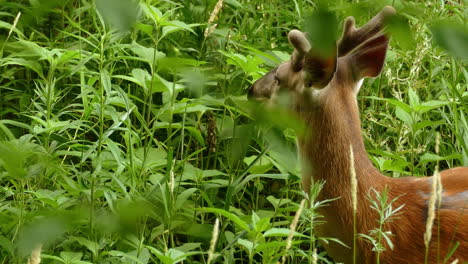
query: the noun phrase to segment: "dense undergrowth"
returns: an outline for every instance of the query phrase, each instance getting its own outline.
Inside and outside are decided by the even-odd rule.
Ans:
[[[210,261],[222,263],[277,263],[284,254],[288,263],[313,262],[317,246],[319,263],[331,263],[319,246],[328,239],[315,237],[313,229],[322,220],[313,209],[323,205],[318,201],[303,212],[290,249],[286,243],[292,220],[304,195],[300,185],[300,171],[295,150],[295,136],[288,117],[280,113],[264,114],[262,124],[252,122],[252,112],[245,95],[250,84],[280,62],[288,59],[291,49],[285,35],[290,29],[299,28],[309,12],[317,8],[315,1],[304,0],[284,1],[225,0],[214,18],[210,19],[217,0],[142,1],[82,0],[21,1],[0,1],[0,263],[25,263],[33,250],[41,247],[43,263],[206,263]],[[466,61],[466,32],[454,26],[466,24],[467,9],[456,1],[337,1],[326,4],[339,20],[353,14],[360,26],[387,4],[393,4],[401,15],[392,40],[384,71],[380,77],[365,82],[358,98],[363,122],[363,135],[372,161],[384,173],[397,177],[405,175],[431,175],[437,161],[444,168],[468,164],[468,101]],[[436,133],[441,135],[440,153],[436,154],[434,149]],[[219,228],[216,244],[209,250],[213,231]]]

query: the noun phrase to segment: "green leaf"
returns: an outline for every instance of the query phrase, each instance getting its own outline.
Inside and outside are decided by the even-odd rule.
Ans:
[[[185,128],[202,146],[206,146],[204,138],[199,130],[199,129],[196,128],[191,126],[184,126],[184,130]]]
[[[97,256],[98,253],[100,248],[97,242],[91,241],[86,238],[82,237],[77,237],[73,236],[72,235],[71,240],[73,240],[84,246],[93,253],[94,256]]]
[[[407,125],[410,127],[412,127],[414,122],[412,116],[401,108],[397,106],[396,108],[395,115],[402,121]]]
[[[232,221],[244,230],[249,231],[250,231],[249,225],[237,216],[229,212],[222,209],[216,208],[209,208],[203,207],[205,208],[199,208],[196,210],[204,212],[209,212],[221,215],[227,218]]]
[[[288,237],[291,231],[289,228],[272,228],[263,233],[263,237]],[[307,236],[297,232],[294,232],[294,236],[297,237],[307,237]]]
[[[434,161],[442,161],[447,160],[460,159],[460,160],[464,157],[460,154],[456,153],[446,156],[440,156],[436,154],[429,153],[425,153],[420,159],[420,163],[422,164]]]
[[[146,92],[147,91],[149,90],[147,86],[147,82],[151,80],[151,76],[147,71],[142,69],[136,68],[137,69],[132,69],[131,75],[134,77],[136,81],[135,83],[144,88]]]
[[[414,108],[420,104],[420,100],[419,97],[415,91],[411,88],[409,88],[408,93],[409,98],[409,102],[410,106]]]
[[[240,238],[239,238],[237,242],[237,244],[238,244],[246,248],[250,255],[251,253],[252,255],[252,253],[254,249],[254,245],[252,241],[251,243],[251,241]]]
[[[308,33],[307,36],[312,46],[316,49],[318,53],[326,57],[333,55],[336,50],[336,41],[338,38],[338,30],[339,24],[335,13],[323,7],[318,7],[313,13],[306,15],[302,24],[303,31]]]
[[[185,203],[198,189],[196,188],[189,188],[178,195],[176,201],[174,210],[175,209],[181,209]]]
[[[4,62],[0,65],[2,66],[13,65],[17,65],[22,66],[31,70],[35,72],[42,78],[44,78],[42,66],[35,60],[30,60],[22,58],[8,58],[8,57],[3,59]]]
[[[468,59],[468,29],[464,26],[456,24],[445,23],[441,23],[435,25],[430,28],[432,32],[435,42],[440,46],[448,51],[453,55],[460,58],[464,59]]]
[[[62,251],[61,253],[60,251],[60,256],[64,261],[67,264],[71,264],[76,262],[77,261],[81,260],[83,253],[79,252],[68,252]]]
[[[416,131],[427,128],[428,127],[434,127],[442,125],[446,123],[446,122],[442,120],[441,121],[437,121],[423,120],[425,121],[417,122],[415,125],[414,123],[414,127],[415,131]]]
[[[415,47],[414,43],[415,43],[411,28],[410,27],[407,18],[401,15],[396,15],[389,18],[387,22],[387,30],[396,41],[400,45],[403,50],[410,50]]]
[[[256,248],[256,252],[264,252],[268,250],[276,249],[281,248],[285,248],[286,246],[286,241],[270,241],[272,242],[267,242],[259,244],[257,244]],[[306,242],[308,240],[294,240],[290,243],[293,245],[299,245],[302,243]]]
[[[164,22],[166,23],[163,23],[167,25],[162,28],[162,34],[160,38],[161,39],[172,33],[183,30],[188,31],[196,35],[192,28],[193,27],[199,26],[201,24],[191,24],[189,25],[181,21],[176,20],[174,21]]]
[[[117,30],[124,31],[129,31],[132,26],[136,23],[138,15],[138,2],[131,0],[120,0],[116,1],[112,0],[96,0],[95,3],[98,11],[100,15],[104,18],[105,22],[116,28]]]
[[[142,166],[146,168],[161,167],[165,166],[167,163],[167,153],[164,149],[158,148],[140,148],[135,151],[135,156],[143,162]]]
[[[255,164],[251,165],[253,161],[257,160],[257,156],[252,156],[248,157],[245,157],[243,162],[250,166],[249,171],[250,173],[255,174],[263,174],[267,172],[272,168],[273,168],[273,165],[268,158],[263,156],[259,158]]]
[[[118,257],[125,259],[126,258],[135,262],[139,264],[146,264],[137,257],[127,253],[115,250],[112,250],[107,253],[107,254],[111,256]],[[127,261],[123,262],[126,263],[127,263]]]
[[[450,101],[444,101],[432,100],[430,101],[424,102],[414,107],[414,110],[418,112],[422,113],[447,105],[451,103]]]
[[[129,47],[132,52],[145,61],[152,67],[153,64],[166,56],[166,54],[165,53],[155,49],[151,47],[149,48],[143,46],[136,42],[132,42],[132,43]]]
[[[413,112],[413,108],[403,102],[396,100],[397,99],[381,98],[373,96],[366,96],[363,98],[368,98],[368,99],[384,101],[389,102],[389,103],[399,107],[404,111],[408,113],[409,113]]]

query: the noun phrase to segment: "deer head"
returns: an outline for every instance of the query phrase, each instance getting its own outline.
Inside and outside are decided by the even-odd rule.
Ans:
[[[355,28],[354,17],[349,17],[345,20],[343,34],[337,45],[337,49],[335,55],[327,57],[322,56],[311,46],[304,33],[297,30],[290,31],[288,35],[289,42],[295,48],[290,60],[280,65],[255,82],[248,91],[248,98],[260,100],[273,100],[279,92],[285,92],[299,95],[308,90],[336,89],[332,84],[333,79],[340,83],[348,86],[357,91],[363,78],[377,76],[382,68],[388,44],[388,38],[382,31],[386,18],[396,13],[393,7],[387,6],[377,15],[365,25],[359,28]]]

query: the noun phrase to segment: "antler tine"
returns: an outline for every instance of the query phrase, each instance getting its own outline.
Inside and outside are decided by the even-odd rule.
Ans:
[[[389,6],[385,6],[381,12],[380,12],[368,22],[368,23],[361,27],[356,29],[355,26],[355,21],[353,17],[349,17],[345,19],[344,26],[343,34],[341,38],[338,42],[338,56],[340,57],[345,55],[359,45],[368,39],[369,39],[378,33],[384,28],[385,22],[387,18],[394,15],[396,11],[393,7]]]

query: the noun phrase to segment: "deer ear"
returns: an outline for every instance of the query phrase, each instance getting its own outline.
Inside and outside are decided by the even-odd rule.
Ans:
[[[317,52],[312,48],[307,54],[305,58],[304,71],[305,72],[304,81],[306,87],[323,88],[330,82],[333,77],[336,70],[337,59],[336,54],[327,57]]]
[[[381,33],[367,40],[360,45],[355,48],[351,53],[347,55],[349,58],[349,65],[352,69],[354,80],[359,80],[366,77],[375,77],[379,75],[383,67],[388,46],[389,40],[385,34]]]
[[[333,76],[336,69],[336,54],[330,57],[326,57],[314,50],[311,46],[304,33],[297,30],[291,30],[288,35],[289,42],[295,47],[291,60],[292,69],[296,72],[303,70],[305,74],[304,81],[306,87],[314,86],[316,88],[323,88],[329,83]]]

